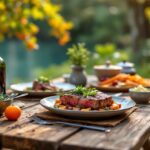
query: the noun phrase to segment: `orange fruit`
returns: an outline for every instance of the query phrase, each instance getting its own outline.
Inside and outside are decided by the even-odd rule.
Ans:
[[[21,113],[21,109],[17,106],[11,105],[6,108],[4,113],[7,119],[13,121],[15,121],[20,117]]]

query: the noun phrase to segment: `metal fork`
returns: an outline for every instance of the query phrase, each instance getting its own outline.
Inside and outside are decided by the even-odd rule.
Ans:
[[[34,123],[42,125],[48,125],[61,124],[74,127],[79,127],[83,129],[87,129],[100,131],[105,132],[110,132],[111,131],[110,128],[98,126],[89,125],[85,125],[77,123],[72,123],[61,121],[50,121],[44,120],[36,116],[32,116],[31,119]]]

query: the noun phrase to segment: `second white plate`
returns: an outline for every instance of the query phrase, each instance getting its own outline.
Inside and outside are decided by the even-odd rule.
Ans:
[[[30,90],[26,90],[27,88],[31,88],[32,86],[32,82],[27,82],[29,83],[22,83],[14,84],[10,86],[12,90],[18,93],[27,93],[31,96],[47,96],[56,95],[57,92],[45,91],[35,91],[31,90],[30,92]],[[74,89],[75,87],[75,86],[69,83],[57,82],[52,84],[60,89],[62,89],[62,91],[69,91]]]

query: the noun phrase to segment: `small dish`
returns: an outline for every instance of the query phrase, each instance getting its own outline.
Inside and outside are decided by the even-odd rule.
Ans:
[[[122,67],[122,73],[131,74],[132,75],[136,74],[136,69],[134,68],[134,64],[130,62],[128,62],[124,60],[124,61],[121,62],[116,65]]]
[[[112,65],[111,64],[108,60],[105,64],[106,65],[94,66],[94,68],[95,74],[99,80],[100,81],[106,78],[112,77],[115,76],[121,72],[122,68],[118,66]]]
[[[150,92],[139,92],[131,91],[131,88],[129,91],[130,98],[131,97],[136,103],[141,104],[145,104],[149,103],[150,99]]]
[[[137,103],[142,104],[149,103],[150,99],[150,89],[148,88],[146,88],[141,85],[138,86],[130,89],[129,90],[129,94],[132,99]]]
[[[8,106],[11,105],[13,99],[9,98],[11,99],[4,100],[0,100],[0,115],[1,117],[3,113]]]

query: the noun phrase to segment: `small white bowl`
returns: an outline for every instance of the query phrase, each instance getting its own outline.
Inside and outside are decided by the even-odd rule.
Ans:
[[[150,92],[138,92],[130,90],[129,89],[129,94],[132,99],[138,104],[145,104],[149,103],[150,99]]]

